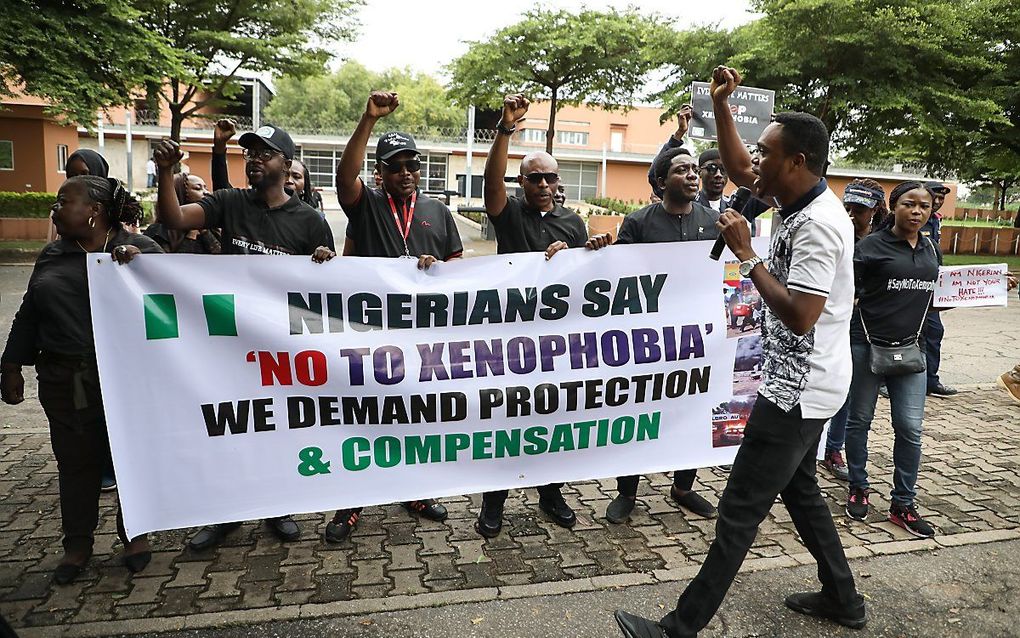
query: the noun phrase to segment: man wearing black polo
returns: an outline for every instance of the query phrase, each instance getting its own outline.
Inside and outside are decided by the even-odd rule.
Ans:
[[[615,244],[628,244],[712,240],[718,237],[719,232],[716,226],[720,213],[695,201],[699,194],[699,167],[686,148],[675,147],[659,153],[652,168],[662,200],[628,215],[622,224]],[[717,512],[713,505],[693,490],[697,469],[674,471],[670,496],[677,503],[689,511],[704,517],[713,518]],[[623,523],[628,520],[635,505],[639,476],[617,477],[618,495],[607,507],[606,518],[612,523]]]
[[[398,94],[378,91],[370,94],[366,108],[337,166],[336,181],[338,199],[349,221],[344,253],[364,257],[414,258],[422,270],[437,262],[462,258],[463,248],[455,220],[447,207],[439,201],[423,195],[419,189],[421,163],[414,139],[409,134],[398,132],[385,133],[378,140],[376,151],[376,167],[381,179],[381,189],[368,188],[359,177],[367,144],[377,121],[393,112],[399,105]],[[350,534],[358,521],[362,507],[338,510],[326,528],[325,540],[336,543],[343,542]],[[431,498],[404,503],[407,510],[435,521],[444,521],[448,514],[446,508]],[[336,256],[333,250],[322,245],[315,253],[314,259],[322,262]]]
[[[171,140],[163,140],[153,153],[157,165],[157,220],[170,230],[188,231],[209,228],[222,228],[222,254],[277,255],[311,255],[319,245],[333,246],[332,232],[317,212],[283,189],[288,170],[294,156],[295,146],[290,136],[282,129],[272,126],[263,126],[256,131],[243,134],[238,143],[245,149],[246,173],[251,187],[246,189],[230,188],[216,191],[194,204],[180,205],[174,187],[174,167],[183,157],[179,145]],[[239,527],[239,521],[203,527],[188,543],[193,550],[207,549],[221,542],[225,535]],[[284,516],[265,520],[272,530],[282,541],[292,541],[300,537],[300,529],[291,516]]]
[[[701,184],[701,188],[694,202],[721,213],[725,211],[728,206],[728,199],[724,194],[724,190],[728,182],[726,171],[717,148],[712,148],[701,153],[698,158],[698,168]]]
[[[853,227],[841,204],[822,177],[828,153],[828,134],[822,121],[805,113],[780,113],[761,135],[753,160],[739,139],[727,100],[741,81],[738,72],[721,66],[714,71],[711,88],[721,156],[734,183],[753,185],[756,197],[776,198],[783,203],[767,263],[753,251],[749,227],[741,215],[729,209],[719,217],[719,230],[740,263],[740,275],[751,278],[766,304],[762,340],[763,379],[720,503],[715,537],[700,571],[680,597],[675,608],[658,622],[617,610],[616,621],[627,638],[678,638],[694,636],[713,618],[777,496],[781,497],[801,538],[817,562],[821,592],[791,594],[785,604],[796,612],[827,618],[848,627],[862,628],[867,622],[863,597],[859,596],[829,510],[821,496],[815,474],[815,458],[825,422],[843,405],[850,384],[849,323],[853,300]]]
[[[524,192],[524,198],[508,197],[504,182],[510,138],[528,110],[530,103],[522,94],[506,96],[496,138],[487,156],[484,174],[484,203],[490,221],[495,229],[499,254],[545,251],[549,255],[560,249],[584,247],[589,241],[584,221],[574,212],[555,202],[559,182],[558,164],[552,156],[544,152],[531,153],[522,159],[518,181]],[[475,529],[485,538],[493,538],[501,532],[503,507],[508,494],[507,490],[485,492]],[[570,529],[576,522],[576,515],[561,495],[562,482],[538,487],[540,509],[559,525]],[[590,240],[599,246],[608,243],[608,235],[601,235]]]
[[[924,337],[922,343],[926,358],[927,395],[939,398],[946,398],[957,394],[958,390],[943,383],[940,379],[939,374],[941,355],[941,347],[945,332],[944,326],[941,318],[941,313],[931,311],[927,317],[922,333]],[[933,202],[930,216],[920,232],[937,246],[940,245],[942,216],[939,212],[950,189],[940,182],[932,180],[927,182],[923,185],[933,194]]]

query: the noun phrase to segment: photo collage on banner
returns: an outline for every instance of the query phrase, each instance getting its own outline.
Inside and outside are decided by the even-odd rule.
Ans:
[[[739,272],[739,261],[731,258],[724,263],[722,287],[724,310],[727,327],[727,338],[737,341],[734,362],[732,395],[728,402],[721,403],[713,409],[712,428],[712,447],[736,446],[742,442],[744,428],[755,401],[756,394],[762,378],[762,366],[761,325],[763,321],[763,300],[750,279],[742,278]]]

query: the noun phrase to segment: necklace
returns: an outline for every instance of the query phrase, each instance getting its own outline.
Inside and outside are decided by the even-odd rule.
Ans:
[[[112,229],[107,231],[106,236],[103,247],[101,252],[105,253],[110,237]],[[79,240],[75,240],[76,243],[86,254],[90,252],[83,246]]]

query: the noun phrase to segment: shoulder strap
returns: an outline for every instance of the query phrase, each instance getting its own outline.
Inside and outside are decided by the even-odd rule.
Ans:
[[[915,334],[915,343],[919,340],[921,330],[923,329],[934,295],[934,285],[933,285],[928,303],[927,303],[918,328]],[[872,342],[864,320],[864,313],[861,311],[861,323],[865,333],[866,339],[870,345]],[[934,253],[935,251],[934,246],[930,239],[926,236],[924,236],[925,240],[928,242]]]

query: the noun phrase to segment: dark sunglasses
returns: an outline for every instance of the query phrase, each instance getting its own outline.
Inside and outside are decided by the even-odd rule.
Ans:
[[[421,161],[418,159],[411,159],[401,162],[389,162],[385,160],[381,160],[380,162],[387,172],[394,174],[400,173],[405,168],[412,173],[419,171],[421,168]]]
[[[525,179],[532,184],[540,184],[543,180],[548,184],[557,183],[560,178],[558,174],[553,172],[545,173],[536,172],[525,175]]]
[[[705,171],[711,175],[717,173],[725,176],[726,172],[724,166],[717,164],[706,164],[700,168]]]

